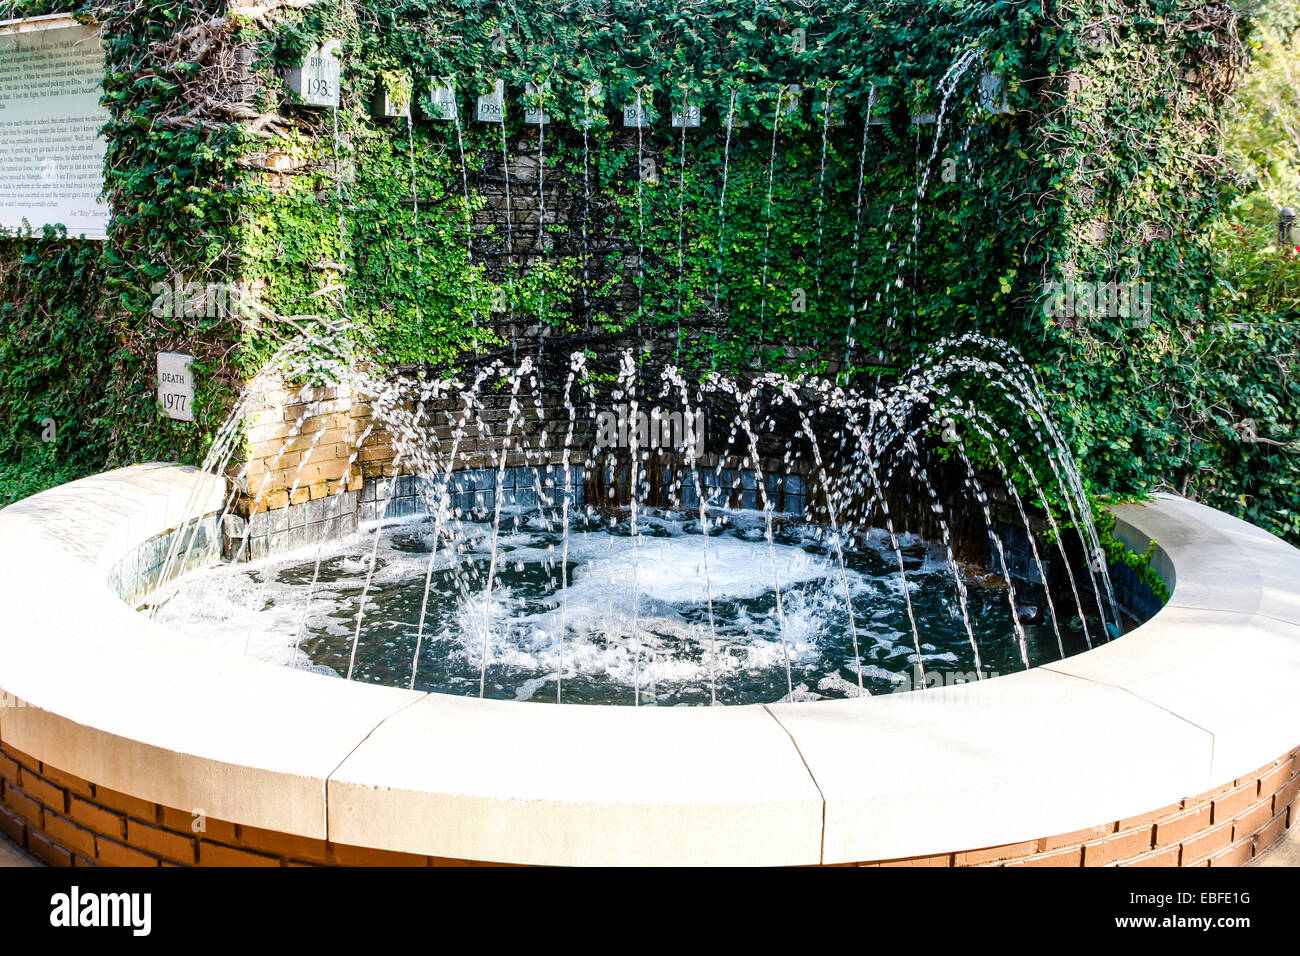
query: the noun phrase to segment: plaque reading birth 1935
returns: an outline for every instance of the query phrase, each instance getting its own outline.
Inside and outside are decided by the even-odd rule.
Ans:
[[[0,24],[0,227],[12,230],[57,225],[66,227],[68,236],[102,240],[106,235],[108,208],[101,200],[105,143],[99,132],[110,117],[100,103],[104,65],[98,27],[81,25],[69,18],[51,17]]]

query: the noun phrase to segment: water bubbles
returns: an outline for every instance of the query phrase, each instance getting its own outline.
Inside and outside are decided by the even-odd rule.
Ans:
[[[807,674],[808,659],[826,640],[840,640],[836,668],[849,658],[855,680],[871,672],[858,666],[857,632],[869,599],[853,548],[873,523],[887,526],[877,539],[886,566],[874,569],[875,596],[887,595],[895,625],[921,666],[940,664],[921,643],[955,648],[978,670],[987,637],[974,634],[988,601],[967,602],[968,582],[953,553],[959,544],[944,516],[962,481],[944,488],[934,472],[936,414],[956,468],[970,466],[954,424],[959,418],[966,441],[988,449],[980,473],[965,480],[971,518],[993,528],[987,472],[996,468],[1006,480],[994,486],[1000,511],[1038,507],[1047,499],[1063,502],[1089,553],[1095,537],[1075,467],[1048,417],[1031,372],[1007,347],[972,335],[940,343],[891,388],[864,394],[837,383],[764,374],[740,381],[718,375],[690,384],[676,370],[634,365],[629,356],[605,394],[682,413],[713,404],[712,421],[730,420],[707,461],[663,458],[664,448],[637,437],[601,456],[584,444],[583,429],[597,413],[598,398],[575,384],[583,360],[575,352],[562,388],[527,361],[509,366],[504,360],[480,369],[474,382],[396,382],[373,378],[342,361],[328,368],[342,386],[377,411],[346,453],[348,477],[374,427],[399,457],[383,462],[386,478],[365,483],[386,502],[407,479],[418,480],[431,533],[419,552],[416,596],[402,614],[382,609],[393,570],[382,560],[362,563],[358,588],[346,597],[320,554],[302,578],[325,573],[318,591],[293,600],[291,639],[303,620],[331,635],[322,618],[336,611],[365,674],[393,637],[384,630],[396,619],[428,640],[424,651],[452,642],[492,673],[492,682],[475,673],[471,685],[515,687],[500,677],[506,664],[556,682],[583,679],[584,667],[609,649],[647,701],[671,701],[672,674],[694,670],[683,683],[730,701],[744,639],[765,650],[769,679],[763,701],[792,694],[797,684],[836,696],[829,673]],[[670,634],[647,631],[646,622],[663,618],[664,555],[662,506],[689,510],[696,540],[672,573],[693,586],[692,617]],[[583,605],[584,570],[596,554],[621,563],[603,587],[628,599],[597,616]],[[816,546],[791,559],[787,511],[803,512],[814,504],[825,530]],[[528,483],[511,487],[522,503],[502,511],[502,494],[461,484],[471,472],[486,475],[491,490],[522,460],[536,470]],[[605,461],[621,464],[581,500],[563,490],[567,477],[550,472],[562,458],[586,462],[585,483],[604,473]],[[890,498],[910,517],[934,515],[936,549],[927,553],[895,523]],[[987,397],[1010,400],[1038,447],[1019,448]],[[758,605],[715,615],[714,601],[733,602],[731,577],[761,589]],[[276,582],[263,577],[238,607],[263,640],[261,587],[275,592]],[[1078,607],[1094,592],[1107,599],[1110,583],[1104,565],[1091,567],[1092,592],[1070,583]],[[578,548],[586,565],[571,566],[579,537],[606,523],[608,543]],[[943,581],[933,614],[914,605],[931,580]],[[815,615],[801,560],[819,567]],[[1031,603],[1059,635],[1058,615],[1049,598]],[[988,385],[981,394],[953,394],[973,373]],[[284,483],[305,489],[309,453]],[[997,602],[1014,597],[1004,554],[995,576],[1007,578]],[[1025,503],[1007,474],[1029,475]],[[1030,538],[1031,554],[1017,556],[1032,569],[1044,562]],[[934,637],[935,619],[957,634],[957,642]],[[407,650],[404,685],[423,659]],[[464,605],[462,618],[438,618],[447,603]],[[1084,635],[1113,633],[1083,616]],[[292,658],[293,640],[276,647],[276,660]],[[285,431],[295,437],[310,426],[309,414]],[[246,491],[256,504],[264,495],[253,480]],[[366,548],[385,547],[377,533],[366,535]],[[233,440],[214,451],[213,464],[233,449]],[[494,561],[507,579],[494,589]],[[525,628],[519,614],[543,615]],[[431,605],[428,629],[420,603]]]

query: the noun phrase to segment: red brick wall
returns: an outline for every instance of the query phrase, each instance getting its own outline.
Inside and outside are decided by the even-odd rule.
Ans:
[[[207,818],[203,832],[194,832],[194,816],[189,812],[143,801],[70,775],[0,742],[0,831],[46,864],[64,866],[298,866],[302,865],[391,866],[481,865],[469,861],[360,848]],[[1088,829],[1011,844],[911,858],[859,863],[864,866],[1233,866],[1247,863],[1281,838],[1300,813],[1300,748],[1244,776],[1210,791],[1135,817],[1104,823]]]
[[[1207,792],[1131,818],[1103,823],[1087,829],[1013,844],[928,856],[860,863],[865,866],[1233,866],[1245,864],[1278,841],[1300,815],[1300,748],[1242,777]]]
[[[74,777],[0,742],[0,832],[43,862],[55,866],[295,866],[328,865],[351,866],[412,866],[483,865],[474,862],[361,848],[250,827],[211,818],[204,819],[202,832],[194,832],[195,816],[189,812],[147,802]]]

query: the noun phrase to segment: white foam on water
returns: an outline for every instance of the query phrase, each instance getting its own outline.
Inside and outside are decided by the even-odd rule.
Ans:
[[[871,696],[865,688],[859,688],[856,683],[845,679],[838,670],[819,679],[817,689],[822,692],[831,691],[838,693],[846,697],[856,697]]]
[[[843,638],[845,579],[859,615],[865,609],[872,623],[858,628],[864,660],[915,659],[909,638],[884,623],[900,602],[903,584],[895,572],[875,577],[847,568],[844,580],[821,532],[806,533],[799,544],[767,544],[761,514],[729,516],[733,529],[706,537],[689,531],[698,524],[651,513],[638,522],[639,538],[606,530],[571,530],[568,545],[570,569],[567,591],[560,591],[559,534],[516,529],[503,521],[487,623],[488,666],[526,673],[510,686],[516,699],[526,700],[554,685],[562,666],[558,638],[563,628],[563,680],[581,677],[612,687],[640,689],[652,703],[652,689],[721,686],[740,677],[784,673],[786,653],[799,673],[810,673],[817,692],[800,683],[794,699],[857,695],[856,662],[849,662],[850,681],[836,671],[818,676],[827,640]],[[371,523],[350,536],[248,564],[221,566],[187,576],[159,615],[169,626],[233,652],[280,664],[330,672],[297,647],[326,637],[347,643],[354,636],[359,595],[370,575],[361,639],[365,643],[367,617],[413,634],[415,621],[381,621],[378,589],[423,585],[434,543],[434,521]],[[491,525],[461,521],[448,526],[432,565],[435,572],[463,568],[452,616],[427,620],[423,647],[436,645],[464,671],[477,670],[484,649],[484,603]],[[896,684],[902,677],[874,664],[865,664],[862,677]],[[548,583],[523,586],[509,575],[540,567]],[[704,610],[709,599],[729,612],[718,615],[716,640],[712,640]],[[773,603],[773,567],[783,593],[784,633]],[[318,556],[322,568],[303,622],[309,587]],[[923,660],[957,660],[954,654],[923,654]],[[917,572],[909,571],[908,589],[918,589]]]
[[[806,684],[800,683],[790,692],[782,696],[777,703],[804,702],[822,700],[824,695],[810,691]]]
[[[908,679],[904,674],[887,670],[875,664],[863,664],[860,670],[864,680],[879,680],[895,684],[904,683]],[[843,665],[851,673],[856,675],[859,669],[855,661],[846,660]]]
[[[528,701],[540,690],[549,684],[555,684],[559,673],[552,673],[547,675],[526,680],[516,688],[515,699],[519,701]]]

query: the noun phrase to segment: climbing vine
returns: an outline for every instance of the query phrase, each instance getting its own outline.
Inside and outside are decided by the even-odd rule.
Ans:
[[[380,367],[441,366],[513,349],[609,348],[648,341],[662,358],[697,369],[787,368],[868,384],[910,363],[939,337],[975,330],[1011,341],[1035,365],[1094,492],[1140,493],[1165,485],[1298,538],[1295,324],[1248,294],[1252,315],[1242,318],[1249,255],[1239,257],[1228,280],[1212,225],[1225,197],[1218,139],[1225,104],[1247,65],[1246,24],[1228,2],[1096,0],[1071,4],[859,3],[592,0],[559,6],[535,0],[272,1],[234,13],[218,2],[99,4],[107,59],[104,100],[112,115],[106,189],[115,217],[107,244],[7,238],[0,247],[1,350],[0,456],[9,475],[38,471],[49,478],[5,482],[6,496],[92,468],[157,456],[197,461],[237,387],[286,339],[346,320],[360,354]],[[344,89],[339,111],[307,108],[286,91],[281,73],[326,38],[340,40]],[[196,423],[160,421],[152,395],[152,355],[167,348],[193,352],[200,389]],[[157,314],[155,286],[181,281],[233,284],[251,305],[237,314]],[[424,102],[433,76],[454,83],[461,123],[433,120]],[[505,124],[475,122],[474,101],[503,81]],[[379,85],[410,101],[410,118],[372,115]],[[71,420],[52,450],[39,442],[40,420]],[[1140,291],[1118,311],[1095,291],[1111,284]],[[41,364],[81,354],[76,375],[59,381]],[[623,126],[623,109],[640,102],[653,118],[645,130]],[[699,129],[673,128],[671,113],[699,105]],[[546,111],[546,126],[524,123],[525,106]],[[17,3],[15,16],[49,11],[53,4]]]

